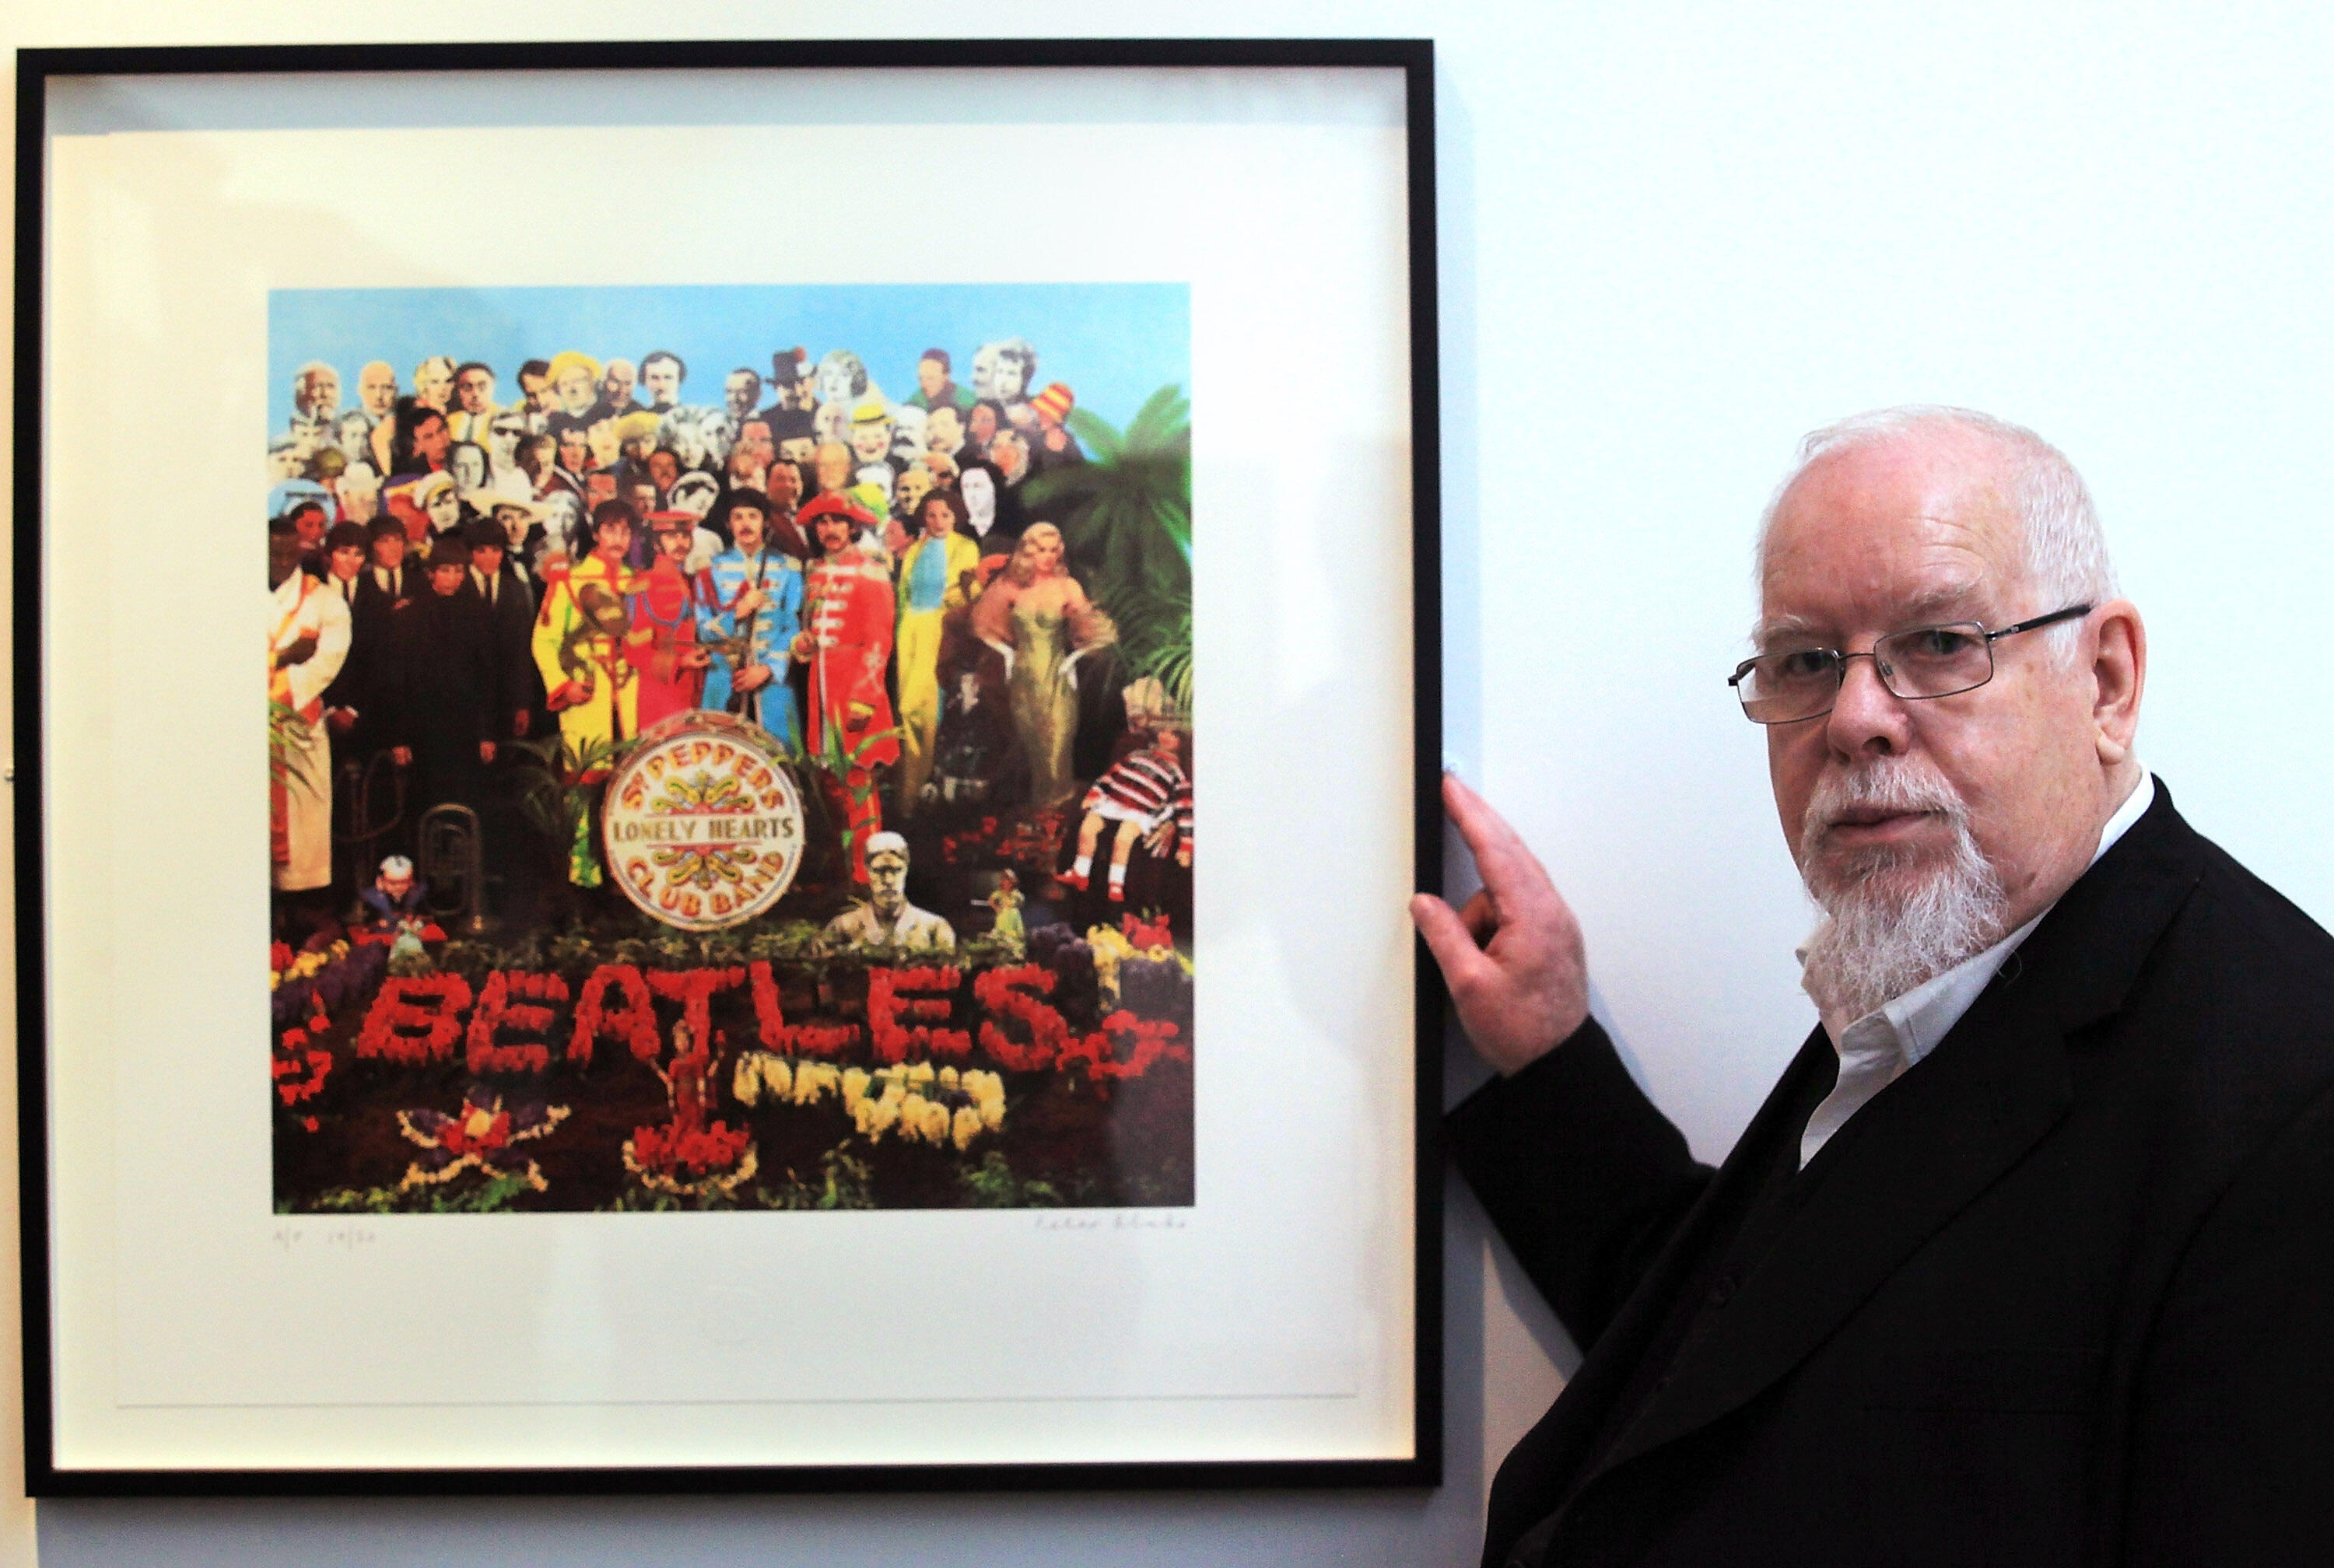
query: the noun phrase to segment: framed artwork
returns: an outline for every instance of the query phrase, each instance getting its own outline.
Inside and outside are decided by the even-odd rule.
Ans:
[[[1178,41],[24,51],[20,56],[14,663],[28,1480],[34,1495],[1432,1484],[1439,1476],[1439,998],[1403,910],[1439,867],[1432,51],[1427,43]]]

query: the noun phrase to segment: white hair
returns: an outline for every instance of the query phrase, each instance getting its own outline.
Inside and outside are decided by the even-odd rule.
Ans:
[[[1781,503],[1799,480],[1817,463],[1835,455],[1932,430],[1961,430],[1992,443],[2003,454],[2022,524],[2025,568],[2040,599],[2024,613],[2038,614],[2077,603],[2100,604],[2117,596],[2119,591],[2101,526],[2087,486],[2064,455],[2031,430],[1976,410],[1935,405],[1906,405],[1858,414],[1811,432],[1800,442],[1797,462],[1776,488],[1760,518],[1755,561],[1756,576],[1763,585],[1769,540]],[[2076,646],[2078,623],[2062,623],[2042,634],[2054,651],[2068,657]]]
[[[1810,801],[1793,850],[1809,896],[1828,917],[1808,943],[1801,982],[1829,1025],[1842,1027],[1985,950],[2006,935],[2009,902],[2001,877],[1977,845],[1967,806],[1935,764],[1911,755],[1871,759],[1850,770],[1826,773]],[[1847,813],[1860,807],[1938,813],[1951,827],[1954,840],[1941,863],[1930,863],[1891,847],[1843,855],[1830,850],[1826,837]]]

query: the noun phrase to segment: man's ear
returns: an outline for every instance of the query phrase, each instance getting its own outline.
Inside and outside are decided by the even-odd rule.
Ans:
[[[2096,611],[2096,640],[2090,670],[2094,679],[2093,715],[2095,746],[2101,763],[2111,767],[2121,764],[2132,755],[2146,675],[2146,642],[2144,623],[2136,605],[2119,598]]]

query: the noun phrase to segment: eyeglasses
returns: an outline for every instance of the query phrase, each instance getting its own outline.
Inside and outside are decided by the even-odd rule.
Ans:
[[[1988,683],[1995,672],[1992,644],[2001,639],[2087,615],[2095,606],[2083,602],[1992,631],[1975,620],[1917,627],[1880,638],[1867,654],[1825,648],[1777,651],[1744,660],[1729,678],[1750,720],[1763,725],[1789,724],[1820,717],[1832,711],[1849,660],[1869,657],[1884,687],[1900,699],[1924,699],[1960,694]]]

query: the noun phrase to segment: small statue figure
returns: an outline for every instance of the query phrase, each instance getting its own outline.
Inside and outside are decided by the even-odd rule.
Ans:
[[[823,939],[826,947],[887,947],[898,948],[954,950],[957,942],[952,928],[941,916],[909,905],[904,891],[910,855],[905,839],[895,832],[880,832],[868,838],[865,848],[870,890],[869,901],[854,905],[826,926]]]
[[[1018,875],[1011,868],[999,871],[998,887],[982,901],[995,913],[990,934],[1006,942],[1016,956],[1022,952],[1026,936],[1021,910],[1026,896],[1019,890]]]
[[[400,928],[405,920],[419,916],[427,884],[417,879],[412,861],[404,855],[391,855],[381,861],[373,886],[359,890],[359,898],[370,913],[369,928],[387,933]]]

